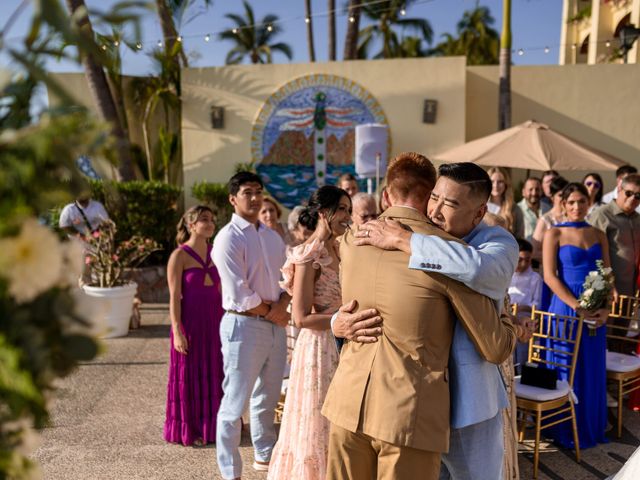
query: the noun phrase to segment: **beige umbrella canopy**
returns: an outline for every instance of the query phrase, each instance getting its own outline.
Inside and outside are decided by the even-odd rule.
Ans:
[[[552,169],[559,170],[585,170],[590,171],[615,170],[625,162],[592,148],[552,130],[546,125],[533,121],[528,121],[516,126],[461,145],[435,156],[434,160],[447,163],[460,162],[472,162],[481,165],[517,168],[543,171]]]

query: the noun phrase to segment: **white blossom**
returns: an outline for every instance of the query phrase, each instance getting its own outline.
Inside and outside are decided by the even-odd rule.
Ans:
[[[604,290],[606,287],[606,285],[603,279],[599,278],[597,278],[592,284],[592,288],[596,290]]]
[[[591,271],[588,276],[594,278],[592,277],[597,277],[599,276],[599,272],[597,271]]]
[[[56,235],[48,228],[40,224],[34,219],[28,219],[24,223],[18,236],[0,240],[0,275],[7,279],[9,283],[9,294],[19,303],[28,302],[43,292],[56,285],[59,281],[63,262],[61,245]]]

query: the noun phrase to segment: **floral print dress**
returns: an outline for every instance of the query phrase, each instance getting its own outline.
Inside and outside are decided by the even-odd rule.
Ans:
[[[329,385],[336,370],[338,361],[338,354],[334,336],[330,330],[314,330],[302,328],[297,339],[292,358],[290,375],[279,438],[272,455],[268,476],[268,480],[325,480],[328,447],[329,421],[321,415],[321,410]],[[334,314],[341,304],[341,294],[338,273],[330,267],[332,259],[321,241],[315,241],[295,247],[289,252],[286,262],[282,269],[284,281],[280,285],[292,294],[295,265],[312,262],[313,267],[320,270],[314,289],[314,313]]]

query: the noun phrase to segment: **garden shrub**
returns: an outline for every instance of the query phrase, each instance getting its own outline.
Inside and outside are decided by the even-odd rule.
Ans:
[[[233,212],[233,208],[229,202],[229,195],[226,183],[214,183],[204,181],[195,183],[192,187],[191,192],[192,196],[202,203],[207,205],[212,208],[216,216],[216,226],[218,230],[230,221]]]

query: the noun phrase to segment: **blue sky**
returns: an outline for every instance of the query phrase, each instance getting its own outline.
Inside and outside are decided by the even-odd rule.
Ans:
[[[516,51],[523,49],[524,55],[513,55],[515,65],[557,64],[560,38],[562,0],[512,0],[512,19],[513,47]],[[223,65],[227,51],[231,48],[231,44],[217,40],[215,34],[231,26],[231,22],[223,17],[227,13],[243,13],[242,0],[214,0],[212,8],[204,9],[202,1],[196,0],[180,29],[187,51],[193,57],[190,65],[202,67]],[[308,62],[303,0],[250,0],[259,19],[269,12],[280,16],[283,32],[276,40],[289,43],[293,49],[293,62]],[[438,42],[444,32],[455,33],[455,27],[463,12],[474,7],[477,0],[418,0],[407,11],[407,17],[419,17],[428,19],[434,31],[434,43]],[[151,73],[151,66],[144,53],[154,46],[161,37],[161,29],[154,13],[148,13],[142,18],[143,42],[143,52],[136,53],[123,49],[124,73],[140,75]],[[317,61],[327,61],[327,0],[312,0],[315,42]],[[15,45],[27,32],[31,10],[27,8],[18,19],[6,36],[8,46]],[[495,20],[494,26],[498,32],[501,28],[502,10],[502,0],[481,0],[479,5],[488,6]],[[347,21],[346,14],[341,11],[337,17],[338,59],[342,58],[343,44]],[[1,0],[0,5],[0,26],[5,22],[22,0]],[[79,71],[78,66],[67,62],[49,61],[48,68],[53,71]],[[89,8],[108,9],[115,0],[85,0]],[[0,52],[0,66],[9,67],[7,57]],[[286,62],[286,57],[275,55],[274,62]],[[346,5],[347,0],[335,0],[340,9]],[[211,33],[211,40],[206,43],[204,39],[207,33]],[[548,54],[544,50],[546,45],[550,50]]]

